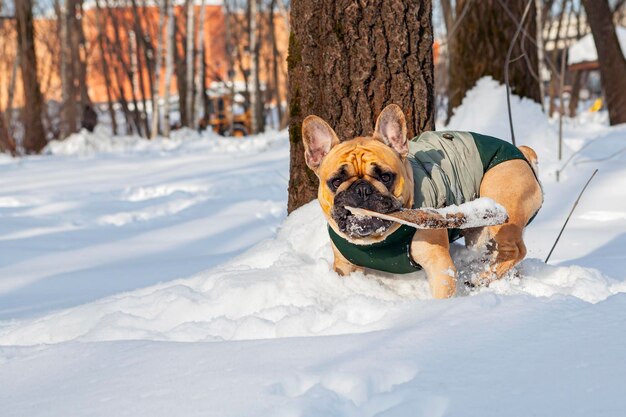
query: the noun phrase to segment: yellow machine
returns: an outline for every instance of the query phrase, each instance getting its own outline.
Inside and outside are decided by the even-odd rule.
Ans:
[[[595,112],[599,111],[602,107],[603,103],[602,98],[597,98],[592,105],[589,110],[591,112]]]
[[[232,103],[229,96],[209,97],[209,107],[208,116],[203,119],[200,124],[201,130],[210,126],[213,131],[223,136],[228,136],[241,137],[249,135],[251,131],[251,114],[249,109],[243,109],[239,112],[236,112],[236,104]]]

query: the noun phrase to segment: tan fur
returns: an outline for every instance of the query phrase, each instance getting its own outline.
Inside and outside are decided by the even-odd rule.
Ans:
[[[487,237],[491,251],[491,258],[489,268],[476,284],[485,284],[494,278],[500,278],[525,257],[527,252],[523,239],[523,231],[529,220],[541,207],[543,200],[542,191],[528,163],[522,160],[509,160],[498,165],[486,172],[480,187],[480,196],[491,198],[505,207],[509,216],[509,221],[502,225],[488,227]],[[524,147],[534,153],[532,148]]]
[[[335,195],[326,184],[343,166],[350,178],[340,186],[337,192],[347,189],[353,182],[360,178],[367,179],[380,193],[389,193],[385,186],[372,176],[373,163],[397,173],[397,181],[391,193],[402,202],[404,207],[411,207],[413,203],[413,173],[406,156],[408,149],[406,142],[406,122],[399,106],[391,105],[383,110],[377,121],[374,136],[370,137],[358,137],[338,144],[334,131],[322,119],[311,115],[303,121],[303,133],[307,162],[319,177],[318,199],[328,223],[337,233],[354,242],[348,237],[342,234],[331,215]],[[542,192],[533,172],[537,170],[537,155],[530,147],[520,146],[520,150],[531,164],[532,168],[524,160],[511,160],[500,164],[485,173],[480,189],[480,196],[491,198],[505,207],[509,216],[509,221],[502,225],[466,231],[465,237],[468,245],[487,243],[490,250],[488,268],[475,284],[484,284],[495,278],[500,278],[527,255],[523,239],[523,230],[528,221],[539,209],[542,203]],[[411,244],[411,256],[426,272],[434,298],[447,298],[455,294],[456,270],[450,255],[447,229],[432,230],[417,230]],[[334,255],[334,268],[341,276],[364,269],[350,263],[332,244]],[[399,228],[399,223],[380,235],[359,239],[360,244],[379,242]]]

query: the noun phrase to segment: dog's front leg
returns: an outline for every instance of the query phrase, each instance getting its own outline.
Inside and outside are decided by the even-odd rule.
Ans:
[[[335,271],[341,276],[345,276],[358,271],[363,273],[364,269],[353,264],[345,258],[332,242],[331,243],[334,255],[334,260],[333,267]]]
[[[456,269],[449,253],[449,243],[447,229],[437,229],[435,230],[417,230],[413,238],[411,245],[411,255],[414,261],[420,264],[426,272],[431,289],[434,298],[448,298],[454,295],[456,290]]]

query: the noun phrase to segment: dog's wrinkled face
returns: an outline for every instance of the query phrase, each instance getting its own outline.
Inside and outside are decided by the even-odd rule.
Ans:
[[[412,172],[406,158],[408,150],[404,115],[398,106],[391,105],[384,109],[377,121],[374,135],[370,137],[358,137],[340,143],[333,129],[318,116],[308,116],[303,123],[303,138],[305,146],[305,156],[307,164],[319,177],[318,199],[329,223],[336,232],[355,243],[371,243],[380,241],[398,228],[398,224],[372,217],[353,215],[344,207],[348,206],[362,208],[383,213],[394,211],[412,205],[413,193]]]

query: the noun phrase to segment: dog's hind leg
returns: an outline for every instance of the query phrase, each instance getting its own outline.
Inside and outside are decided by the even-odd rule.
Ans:
[[[488,247],[490,251],[488,270],[480,276],[475,284],[486,284],[495,279],[499,279],[526,256],[526,247],[523,240],[523,232],[526,225],[531,218],[539,209],[543,200],[541,188],[535,177],[532,169],[526,161],[518,159],[504,162],[496,166],[485,173],[480,189],[480,197],[489,197],[505,207],[509,216],[508,222],[502,225],[488,227],[489,239]]]

